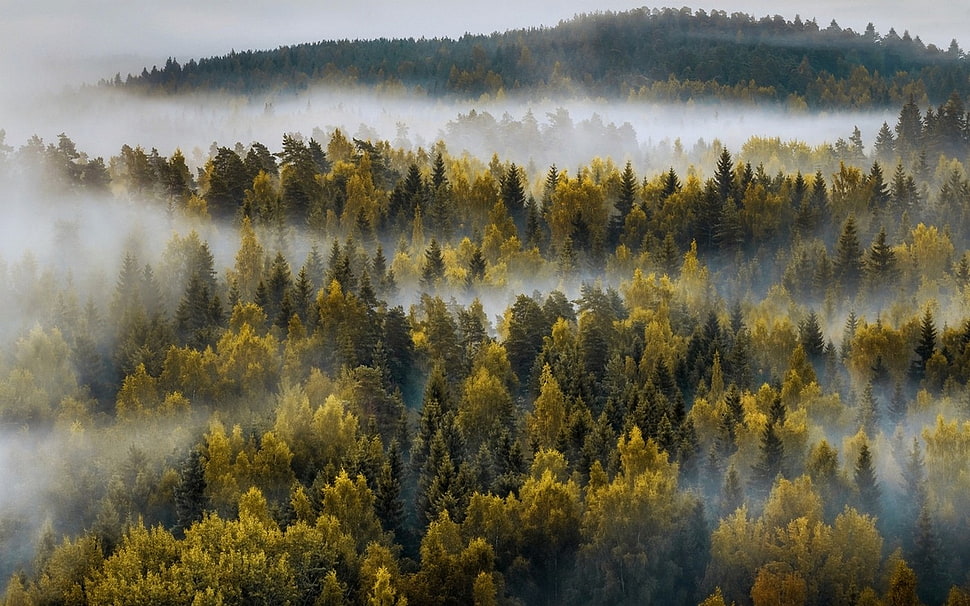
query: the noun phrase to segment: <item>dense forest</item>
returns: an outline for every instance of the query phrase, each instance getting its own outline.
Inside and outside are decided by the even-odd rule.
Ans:
[[[534,28],[482,35],[467,34],[458,39],[397,39],[321,41],[264,51],[243,51],[179,64],[175,59],[123,79],[120,74],[102,84],[157,94],[214,91],[256,94],[300,90],[316,84],[343,86],[355,84],[439,96],[475,97],[514,94],[537,96],[583,95],[597,97],[671,101],[711,99],[774,103],[795,108],[899,107],[912,96],[922,103],[943,103],[951,92],[970,95],[970,67],[956,40],[945,50],[892,30],[882,36],[870,25],[862,34],[840,27],[834,20],[823,29],[814,21],[788,21],[779,16],[756,18],[746,14],[704,10],[643,8],[626,12],[582,15],[551,28]]]
[[[970,596],[970,191],[966,113],[958,93],[935,108],[907,101],[866,147],[858,130],[834,143],[814,147],[755,137],[735,151],[711,142],[663,170],[642,175],[633,163],[594,157],[574,172],[554,165],[533,172],[501,159],[453,155],[443,143],[411,150],[380,140],[349,139],[338,129],[317,138],[287,132],[280,143],[214,144],[203,164],[191,167],[184,154],[126,146],[109,159],[88,156],[64,133],[49,143],[36,136],[15,149],[0,137],[0,174],[10,193],[55,218],[54,255],[32,250],[1,262],[0,431],[4,433],[0,538],[6,604],[285,604],[967,604]],[[124,244],[113,258],[103,250],[116,229]]]

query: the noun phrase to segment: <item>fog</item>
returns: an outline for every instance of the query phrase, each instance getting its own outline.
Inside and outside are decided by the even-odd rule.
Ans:
[[[551,163],[572,168],[596,156],[612,155],[617,162],[632,154],[635,166],[652,155],[651,163],[662,167],[667,160],[658,156],[657,148],[671,148],[677,139],[688,150],[700,140],[710,143],[716,138],[734,152],[752,136],[774,137],[817,145],[848,137],[856,125],[869,145],[883,122],[896,123],[896,112],[796,112],[745,105],[691,103],[687,105],[619,101],[563,99],[520,101],[512,99],[460,101],[319,87],[298,95],[257,97],[195,95],[152,99],[108,89],[85,89],[75,93],[48,96],[18,106],[17,118],[0,123],[7,132],[7,145],[19,146],[35,134],[50,142],[63,132],[92,157],[117,155],[123,145],[157,148],[164,156],[181,148],[189,161],[200,165],[208,156],[211,144],[230,146],[258,141],[276,150],[284,133],[329,134],[337,127],[349,137],[386,141],[412,151],[442,140],[454,156],[466,152],[486,159],[497,152],[501,159],[545,170]],[[543,147],[542,142],[533,149],[500,137],[503,123],[520,122],[533,119],[541,132],[564,128],[571,133],[569,146]]]
[[[492,2],[487,10],[461,2],[394,3],[385,0],[351,3],[225,1],[190,4],[181,0],[151,5],[98,1],[86,3],[20,3],[0,9],[0,37],[14,41],[0,58],[0,129],[6,130],[5,144],[17,149],[35,134],[51,144],[64,132],[84,154],[109,160],[125,145],[157,148],[164,157],[181,148],[191,168],[203,166],[213,143],[222,146],[260,142],[277,152],[284,132],[326,137],[337,127],[350,137],[387,141],[412,151],[442,140],[453,157],[466,153],[485,161],[493,154],[526,167],[533,182],[553,163],[571,172],[597,155],[632,162],[639,176],[652,176],[674,162],[681,170],[696,144],[719,141],[735,154],[751,136],[778,137],[812,146],[848,137],[856,126],[869,146],[882,122],[895,123],[895,112],[800,113],[729,104],[670,105],[597,99],[519,100],[512,98],[457,102],[319,87],[297,95],[256,98],[204,95],[151,99],[114,90],[78,86],[164,62],[169,55],[180,59],[322,39],[386,36],[440,36],[555,23],[587,8],[586,3]],[[31,184],[17,180],[0,182],[0,277],[15,291],[20,268],[34,264],[72,285],[82,306],[89,297],[109,301],[124,253],[135,252],[141,264],[155,263],[173,233],[187,233],[194,225],[174,221],[164,210],[113,197],[52,199]],[[61,501],[42,507],[62,487],[51,484],[81,467],[93,450],[88,438],[59,427],[48,437],[0,427],[0,516],[16,527],[0,526],[0,545],[25,545],[37,540],[49,512],[62,513],[71,506]],[[917,14],[903,1],[785,3],[784,7],[758,0],[745,0],[729,6],[722,2],[702,8],[768,14],[782,10],[785,17],[817,18],[822,27],[834,16],[843,27],[863,28],[870,19],[882,33],[892,26],[944,46],[970,26],[970,7],[942,6]],[[197,428],[177,432],[152,430],[170,438],[156,443],[134,430],[122,441],[113,442],[97,437],[102,470],[123,469],[132,443],[149,443],[151,460],[160,460],[195,440]],[[10,359],[16,340],[51,311],[52,302],[17,301],[0,322],[0,363]],[[231,227],[214,225],[201,235],[212,248],[220,280],[231,265],[239,237]],[[548,282],[491,294],[483,302],[493,324],[518,292],[547,291],[558,285]],[[7,580],[5,566],[30,561],[28,547],[0,565],[0,588]],[[509,134],[534,120],[538,137],[530,141]],[[298,236],[289,261],[298,265],[309,244]],[[596,5],[598,10],[635,8],[635,2],[607,2]],[[43,470],[46,463],[61,460],[68,467]],[[687,151],[687,159],[674,157],[677,146]],[[107,441],[118,447],[109,452],[99,450]],[[399,301],[414,302],[406,291]],[[324,255],[329,242],[317,246]],[[77,531],[65,524],[58,531]]]

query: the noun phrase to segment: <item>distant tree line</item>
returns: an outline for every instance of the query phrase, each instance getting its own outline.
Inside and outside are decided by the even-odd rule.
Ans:
[[[458,39],[397,39],[320,41],[263,51],[235,51],[225,56],[190,60],[182,65],[173,59],[123,79],[120,75],[102,83],[150,93],[174,94],[195,91],[227,91],[251,95],[300,90],[316,84],[378,86],[391,90],[409,89],[433,96],[455,95],[463,97],[512,93],[547,95],[556,93],[660,100],[717,99],[768,102],[816,108],[874,107],[899,106],[912,96],[919,102],[943,103],[952,90],[965,97],[970,93],[970,67],[955,39],[945,50],[894,30],[880,36],[871,25],[862,33],[839,27],[834,20],[826,27],[797,18],[790,22],[779,16],[756,18],[746,14],[704,10],[643,8],[619,13],[608,12],[582,15],[551,28],[522,29],[488,35],[465,35]]]

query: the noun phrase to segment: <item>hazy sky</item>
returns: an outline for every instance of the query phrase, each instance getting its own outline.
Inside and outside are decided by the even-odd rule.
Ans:
[[[73,83],[131,72],[173,56],[182,61],[192,57],[222,54],[232,49],[271,48],[284,44],[333,38],[425,36],[458,36],[465,32],[484,33],[521,26],[552,25],[579,12],[601,10],[624,10],[643,5],[632,0],[609,0],[592,3],[579,0],[492,0],[488,2],[461,0],[195,0],[166,0],[158,2],[133,2],[129,0],[43,0],[4,0],[0,5],[0,76],[9,79],[29,71],[33,84],[59,83],[64,77]],[[821,0],[786,2],[766,0],[708,1],[701,3],[670,3],[675,6],[748,12],[755,15],[780,14],[785,17],[815,18],[824,27],[834,17],[841,26],[861,30],[871,20],[881,34],[891,27],[919,36],[926,42],[944,46],[970,32],[970,2],[935,3],[933,10],[915,10],[912,0]]]

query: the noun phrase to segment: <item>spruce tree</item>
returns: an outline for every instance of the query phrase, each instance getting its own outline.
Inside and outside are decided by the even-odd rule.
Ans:
[[[769,420],[762,433],[758,459],[752,467],[752,489],[758,494],[763,497],[767,495],[776,477],[783,474],[784,446],[775,428],[774,420]]]
[[[937,331],[932,311],[928,306],[920,322],[920,334],[918,342],[915,348],[916,358],[912,363],[910,367],[910,377],[917,386],[925,378],[926,365],[928,361],[933,355],[936,349]]]
[[[837,245],[834,263],[834,276],[845,294],[850,299],[855,297],[862,277],[863,263],[863,255],[860,245],[854,216],[850,215],[844,224]]]
[[[432,238],[429,246],[425,252],[425,261],[422,270],[421,283],[424,288],[429,289],[434,289],[442,283],[445,273],[445,265],[444,260],[440,246],[435,238]]]
[[[880,510],[879,502],[881,494],[881,490],[878,484],[871,453],[868,442],[864,442],[861,447],[856,462],[854,470],[854,479],[858,493],[859,511],[878,517]]]
[[[864,263],[865,277],[871,291],[876,294],[886,295],[893,294],[899,275],[895,253],[887,243],[887,236],[884,226],[870,247],[867,251]]]

